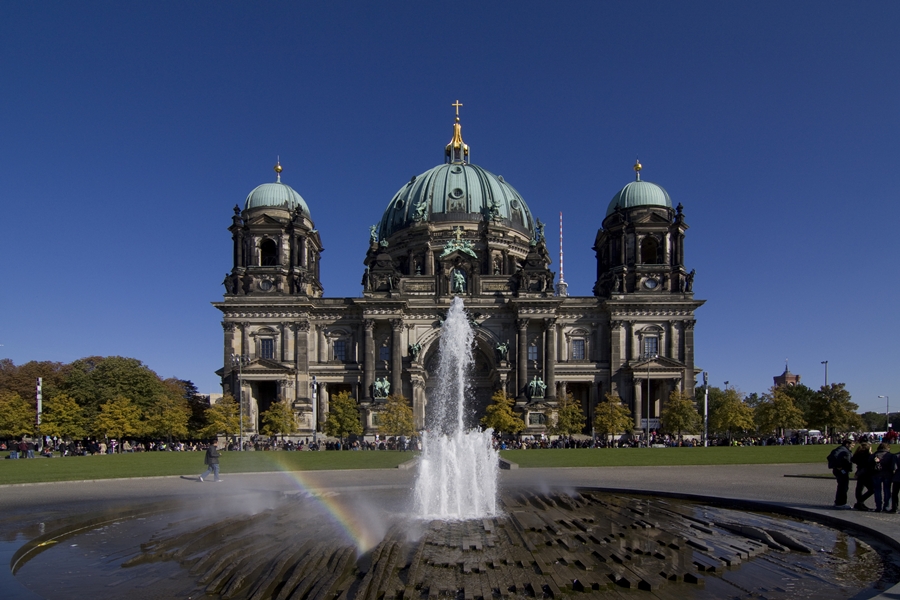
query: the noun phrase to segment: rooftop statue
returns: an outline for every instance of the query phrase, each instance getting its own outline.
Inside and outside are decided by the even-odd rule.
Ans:
[[[377,225],[374,225],[370,226],[370,244],[375,244],[378,242]]]

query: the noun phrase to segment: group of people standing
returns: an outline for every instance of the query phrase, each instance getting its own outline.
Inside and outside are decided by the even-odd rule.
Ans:
[[[836,508],[866,511],[873,510],[866,505],[866,500],[875,495],[875,512],[897,513],[900,500],[900,454],[892,454],[888,442],[881,442],[872,451],[872,444],[862,440],[852,452],[853,440],[847,439],[829,455],[829,466],[837,480],[837,489],[834,503]],[[855,504],[851,507],[848,503],[850,474],[855,464],[856,470]]]

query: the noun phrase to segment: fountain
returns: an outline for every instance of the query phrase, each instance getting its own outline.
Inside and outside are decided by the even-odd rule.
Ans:
[[[423,436],[423,448],[415,489],[415,513],[424,519],[461,520],[497,516],[497,486],[499,453],[492,448],[492,430],[481,431],[477,428],[467,429],[466,397],[469,391],[469,374],[473,365],[472,349],[474,334],[461,298],[455,296],[441,331],[437,377],[434,396],[429,399],[434,405],[427,432]]]
[[[16,581],[39,597],[90,595],[137,598],[180,597],[246,599],[399,599],[444,597],[457,599],[542,598],[585,593],[592,598],[716,599],[725,597],[816,598],[870,597],[899,579],[890,559],[891,549],[866,536],[857,537],[810,522],[663,497],[602,492],[595,489],[542,490],[532,479],[498,492],[498,453],[492,449],[491,431],[478,431],[466,407],[474,335],[460,298],[454,299],[442,330],[435,396],[412,499],[407,480],[383,475],[396,485],[347,485],[286,491],[273,486],[267,492],[255,477],[243,491],[204,487],[203,502],[173,498],[142,506],[126,502],[120,511],[68,515],[53,523],[56,506],[44,507],[44,517],[29,502],[27,518],[41,520],[39,531],[13,531],[29,539],[11,555],[10,570]],[[0,588],[17,583],[0,577]]]

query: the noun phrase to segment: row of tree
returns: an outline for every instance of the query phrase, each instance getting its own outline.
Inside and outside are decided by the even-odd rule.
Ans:
[[[744,434],[763,435],[784,435],[785,430],[812,427],[833,433],[866,430],[866,425],[844,384],[838,383],[814,391],[804,385],[774,387],[761,396],[754,394],[744,397],[734,388],[722,389],[709,387],[709,432],[714,435],[731,437]],[[680,391],[673,392],[661,411],[660,428],[662,432],[678,436],[699,433],[703,423],[700,411],[706,390],[698,388],[696,402]],[[630,412],[617,395],[607,394],[604,401],[596,404],[592,426],[595,433],[604,437],[631,431],[635,425]],[[559,435],[582,434],[587,420],[580,404],[570,394],[560,399],[555,414],[546,414],[549,433]],[[499,432],[515,434],[525,429],[525,422],[514,413],[514,400],[499,390],[492,398],[492,402],[482,420],[482,424]]]

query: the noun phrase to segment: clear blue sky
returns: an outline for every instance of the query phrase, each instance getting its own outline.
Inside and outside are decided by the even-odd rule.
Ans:
[[[900,408],[897,300],[900,284],[892,261],[899,218],[897,176],[900,106],[900,2],[845,3],[817,2],[145,2],[5,2],[0,5],[0,187],[3,200],[0,354],[20,364],[32,360],[70,361],[86,355],[124,355],[140,359],[161,375],[192,379],[205,393],[214,390],[223,352],[220,313],[209,304],[222,298],[221,281],[231,266],[230,215],[254,186],[272,180],[276,154],[284,167],[283,179],[305,198],[324,242],[323,279],[327,296],[358,296],[368,233],[395,192],[410,179],[442,161],[457,98],[473,162],[509,180],[553,231],[559,210],[565,214],[565,274],[572,295],[590,295],[596,274],[592,243],[611,197],[630,180],[636,155],[644,164],[643,178],[664,186],[687,217],[686,264],[697,271],[694,296],[708,301],[697,313],[697,362],[720,387],[726,379],[745,393],[766,391],[789,357],[791,369],[813,388],[824,383],[824,360],[829,360],[829,380],[845,382],[861,409],[884,411],[884,393]]]

